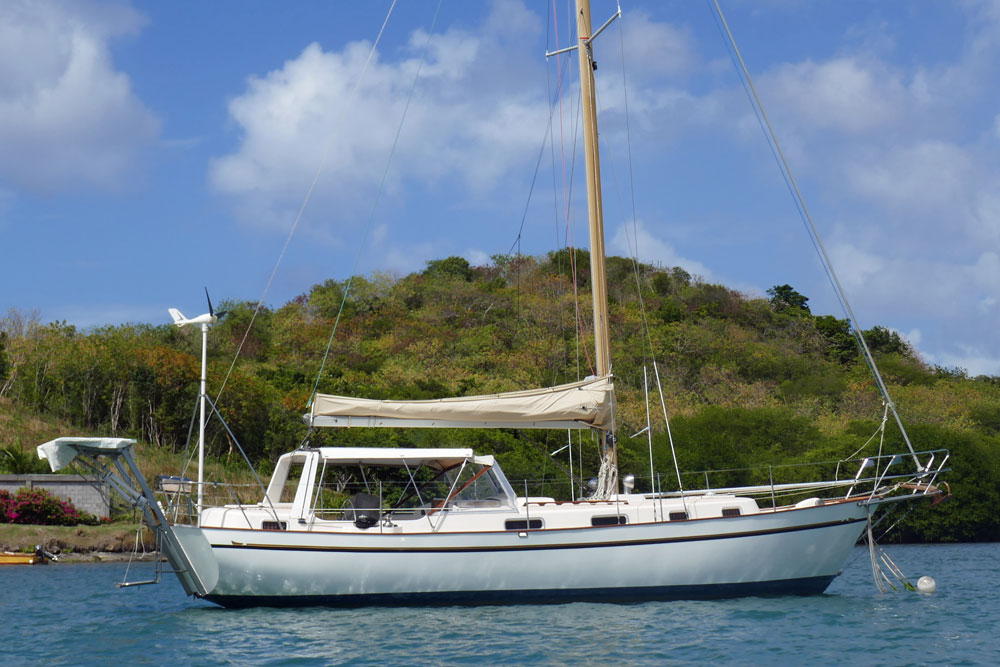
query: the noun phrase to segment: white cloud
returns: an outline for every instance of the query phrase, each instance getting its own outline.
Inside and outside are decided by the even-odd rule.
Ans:
[[[89,2],[32,2],[13,0],[0,4],[0,147],[0,179],[19,189],[43,192],[86,186],[115,187],[133,165],[137,151],[152,142],[158,133],[158,120],[133,94],[128,76],[115,69],[106,43],[114,37],[136,33],[143,21],[133,10],[119,6],[106,7]]]
[[[877,60],[865,60],[859,57],[842,57],[819,63],[811,61],[780,66],[760,78],[767,109],[780,109],[781,116],[794,125],[813,129],[834,130],[850,135],[866,133],[885,126],[897,120],[905,107],[906,93],[899,74]]]
[[[390,247],[382,251],[375,264],[386,271],[401,275],[405,275],[425,269],[428,261],[439,258],[439,249],[434,243],[421,243],[406,247]]]
[[[923,339],[923,334],[919,328],[915,328],[907,332],[899,332],[900,336],[912,346],[915,348],[919,347]]]
[[[694,42],[688,30],[666,23],[656,21],[650,18],[649,14],[641,10],[635,10],[622,17],[620,26],[623,31],[622,35],[625,52],[625,62],[629,64],[629,77],[639,81],[655,76],[687,74],[695,64]],[[619,54],[615,53],[618,40],[616,36],[612,42],[606,42],[599,47],[598,56],[603,52],[609,60]]]
[[[988,243],[993,247],[1000,247],[1000,190],[984,190],[977,195],[972,213],[972,230],[976,237],[982,241]]]
[[[427,188],[446,183],[465,187],[455,195],[479,196],[492,191],[516,165],[523,165],[537,147],[549,108],[535,86],[525,86],[523,79],[534,75],[529,64],[496,56],[511,50],[510,41],[532,38],[531,29],[518,33],[489,27],[499,11],[538,31],[540,20],[516,2],[497,2],[485,28],[472,32],[454,27],[432,37],[413,99],[406,106],[427,34],[415,30],[401,60],[377,52],[353,95],[371,47],[369,42],[352,42],[339,51],[327,51],[314,42],[282,67],[263,76],[250,76],[244,93],[231,100],[228,111],[243,135],[235,152],[212,161],[209,176],[214,189],[236,201],[243,218],[259,223],[285,225],[298,209],[308,185],[322,164],[321,179],[313,196],[319,210],[326,226],[338,226],[370,209],[390,155],[395,150],[387,177],[388,196],[399,194],[404,183],[417,182]],[[396,142],[396,134],[405,109],[406,119]],[[532,65],[541,77],[543,64]]]
[[[952,213],[963,211],[970,179],[976,170],[974,161],[967,151],[952,143],[934,140],[924,140],[912,146],[896,146],[887,150],[878,148],[866,149],[853,161],[842,164],[848,181],[856,193],[872,199],[889,208],[924,210],[928,207],[950,209]]]
[[[835,269],[848,298],[856,309],[877,318],[880,313],[888,312],[913,318],[938,321],[940,328],[955,327],[956,333],[987,324],[981,321],[974,325],[966,320],[969,313],[978,311],[983,303],[995,298],[1000,285],[1000,257],[992,251],[957,259],[938,256],[918,257],[897,253],[893,247],[881,248],[877,251],[861,248],[851,243],[842,241],[827,244]]]
[[[41,313],[42,321],[65,321],[79,328],[87,328],[104,326],[110,323],[147,323],[162,324],[170,321],[167,312],[168,305],[157,306],[126,304],[111,304],[103,303],[86,305],[74,304],[67,304],[55,307],[46,312]]]
[[[894,327],[903,326],[911,330],[903,336],[930,362],[950,367],[959,366],[974,374],[996,374],[998,353],[987,351],[979,341],[995,341],[995,332],[1000,326],[1000,313],[995,306],[1000,295],[1000,256],[990,250],[957,261],[937,255],[930,259],[895,254],[895,248],[882,248],[880,254],[842,242],[829,246],[837,272],[862,327],[866,328],[877,323]]]
[[[929,354],[925,355],[929,362],[948,368],[961,368],[966,370],[971,377],[981,375],[1000,376],[1000,358],[995,354],[984,350],[977,346],[961,344],[956,346],[956,349],[935,354]]]
[[[843,288],[848,294],[849,299],[852,294],[860,292],[870,287],[874,278],[885,272],[887,262],[881,257],[847,242],[834,242],[827,246],[834,269]]]
[[[608,247],[608,254],[626,257],[632,257],[637,255],[640,262],[666,267],[678,266],[695,276],[699,276],[707,281],[715,280],[707,266],[696,260],[689,259],[680,255],[670,243],[657,238],[650,232],[646,228],[643,222],[637,222],[634,231],[628,225],[619,225]]]
[[[469,248],[463,253],[463,257],[468,260],[471,266],[484,266],[490,264],[490,255],[479,249]]]
[[[980,299],[979,303],[978,312],[982,315],[987,315],[995,306],[997,302],[996,298],[992,296],[985,296]]]
[[[970,268],[967,275],[972,279],[973,284],[977,284],[984,289],[993,290],[1000,289],[1000,258],[995,251],[986,251],[981,254]]]

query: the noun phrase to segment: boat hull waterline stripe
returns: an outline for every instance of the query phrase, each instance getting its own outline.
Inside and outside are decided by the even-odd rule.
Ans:
[[[718,599],[747,596],[804,595],[822,594],[837,575],[821,576],[777,581],[640,587],[459,591],[421,593],[402,593],[278,596],[207,595],[204,599],[228,608],[326,606],[344,607],[412,605],[416,606],[461,604],[472,605],[537,603],[560,603],[576,601],[593,601],[617,603],[656,600]]]
[[[444,553],[520,551],[607,548],[729,539],[736,539],[827,528],[866,521],[865,517],[837,521],[815,524],[745,532],[689,536],[603,542],[533,545],[529,544],[486,546],[427,547],[363,547],[263,544],[234,542],[230,544],[213,544],[212,549],[247,549],[281,551],[393,553]]]

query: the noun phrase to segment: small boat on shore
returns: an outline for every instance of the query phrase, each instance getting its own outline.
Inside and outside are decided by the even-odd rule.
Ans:
[[[25,565],[44,564],[50,560],[57,560],[57,558],[38,546],[33,553],[21,553],[5,551],[0,552],[0,565]]]
[[[44,563],[45,559],[33,554],[6,552],[0,552],[0,565],[18,565],[37,564]]]

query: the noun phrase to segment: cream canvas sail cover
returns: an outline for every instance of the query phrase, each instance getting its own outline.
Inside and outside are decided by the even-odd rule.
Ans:
[[[606,430],[610,428],[614,393],[612,377],[606,376],[554,387],[487,395],[411,401],[365,399],[322,394],[316,396],[309,416],[313,425],[335,427],[385,426],[482,428],[499,427],[522,428],[577,428],[590,427]]]

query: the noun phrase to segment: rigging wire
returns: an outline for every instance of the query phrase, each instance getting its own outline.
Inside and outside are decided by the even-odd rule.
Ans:
[[[867,344],[820,237],[817,229],[772,126],[768,118],[744,60],[740,52],[720,6],[718,0],[712,0],[720,21],[736,59],[739,63],[739,70],[745,79],[744,87],[752,94],[751,104],[759,111],[758,119],[770,140],[769,145],[773,144],[772,148],[800,214],[813,242],[828,278],[852,327],[854,335],[864,358],[882,396],[892,413],[906,445],[910,452],[918,469],[923,468],[917,456],[893,401],[876,365],[872,354]]]
[[[272,283],[314,191],[321,175],[326,166],[335,141],[339,135],[335,132],[326,143],[323,155],[286,239],[254,310],[231,364],[216,395],[215,402],[218,403],[256,319],[263,305]],[[370,49],[361,71],[356,79],[342,116],[346,117],[356,98],[357,92],[375,53],[397,2],[393,0],[389,8],[377,35]],[[339,122],[334,124],[336,129],[343,129]]]
[[[427,57],[428,48],[438,19],[443,0],[439,0],[422,50],[421,55],[395,135],[366,225],[362,242],[355,257],[354,264],[342,296],[341,302],[307,406],[310,407],[316,394],[332,345],[360,260],[361,256],[369,238],[376,211],[380,200],[394,155],[396,151],[401,133],[422,69]]]
[[[573,138],[568,182],[566,172],[565,139],[562,120],[563,116],[562,105],[562,90],[559,91],[560,101],[560,137],[565,217],[565,232],[566,246],[569,250],[571,275],[574,297],[575,331],[577,370],[576,380],[581,380],[579,367],[581,340],[584,335],[584,328],[580,306],[578,276],[576,266],[576,250],[573,243],[571,231],[571,206],[575,177],[576,155],[581,124],[582,102],[582,88],[577,89],[576,116],[573,127]],[[588,346],[582,346],[590,374],[595,374]],[[567,42],[572,41],[573,32],[576,28],[576,21],[568,21],[567,26],[568,35]],[[571,0],[567,0],[567,16],[572,16]]]
[[[556,98],[558,102],[560,129],[561,158],[566,221],[566,242],[570,252],[570,268],[573,284],[578,353],[579,357],[579,339],[583,334],[582,316],[579,305],[579,292],[577,280],[575,250],[571,242],[570,227],[570,217],[573,178],[575,171],[575,160],[580,114],[580,98],[578,94],[577,117],[574,127],[574,135],[573,150],[571,155],[569,180],[567,185],[565,145],[563,122],[562,93],[564,76],[567,68],[557,55],[556,60],[558,70]],[[556,107],[550,102],[549,122],[540,150],[518,232],[507,254],[512,254],[516,247],[520,259],[520,244],[528,210],[535,185],[546,141],[555,142],[551,126]],[[554,21],[556,40],[556,51],[559,51],[557,14],[553,0],[553,10],[548,16]],[[588,350],[584,345],[584,350],[590,374],[594,374],[594,366]],[[518,304],[520,296],[520,261],[517,265],[518,271]],[[580,379],[578,370],[576,379]],[[568,54],[563,58],[568,60]]]

